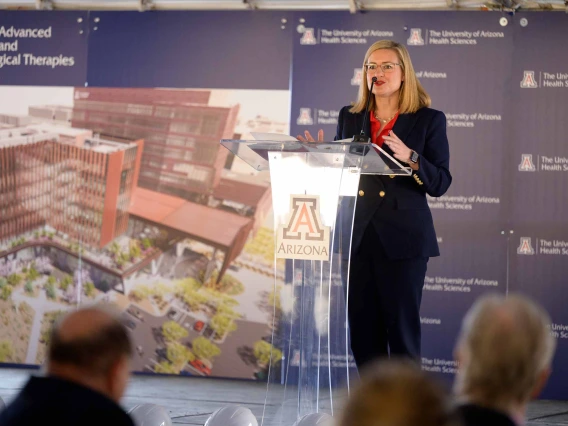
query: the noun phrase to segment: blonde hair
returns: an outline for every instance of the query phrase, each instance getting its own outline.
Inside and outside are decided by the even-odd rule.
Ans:
[[[444,392],[439,384],[428,373],[421,371],[417,364],[409,360],[397,359],[399,360],[383,360],[369,366],[361,372],[361,381],[349,397],[347,404],[341,415],[339,426],[443,426],[453,423]]]
[[[405,46],[394,41],[388,40],[380,40],[370,46],[365,55],[362,68],[362,77],[357,100],[350,109],[350,113],[359,113],[365,111],[366,106],[369,96],[369,89],[367,85],[367,73],[365,65],[370,55],[377,50],[386,49],[394,51],[398,57],[404,79],[399,92],[399,111],[401,114],[408,113],[413,113],[424,107],[429,107],[431,104],[431,99],[424,89],[416,76],[408,51]],[[369,105],[370,110],[374,110],[375,106],[374,96],[372,96]]]
[[[464,319],[456,348],[463,354],[462,361],[455,383],[455,391],[458,396],[466,397],[476,403],[499,409],[505,409],[512,403],[524,403],[528,402],[541,374],[550,368],[556,345],[555,339],[550,333],[550,318],[544,309],[526,297],[519,295],[511,295],[507,297],[500,295],[487,295],[477,300],[469,311]]]

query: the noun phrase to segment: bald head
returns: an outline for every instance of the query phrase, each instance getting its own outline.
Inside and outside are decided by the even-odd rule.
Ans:
[[[456,390],[459,395],[475,399],[479,402],[489,405],[499,404],[505,406],[513,403],[521,404],[529,400],[542,373],[549,371],[556,343],[549,330],[550,319],[547,313],[536,303],[521,295],[511,295],[507,297],[499,295],[489,295],[480,298],[471,308],[464,319],[456,350],[460,363],[460,370],[456,382]]]
[[[448,426],[451,422],[450,413],[446,410],[445,393],[438,383],[428,374],[412,361],[399,359],[395,360],[379,360],[361,371],[361,381],[351,394],[341,417],[340,426],[413,426],[417,425],[426,426]]]
[[[103,310],[102,308],[91,308],[93,307],[74,311],[67,315],[57,324],[56,328],[59,338],[62,342],[67,342],[79,339],[89,338],[94,333],[100,330],[116,325],[116,318],[110,314],[110,311]]]
[[[130,357],[132,350],[128,333],[117,314],[108,307],[94,306],[73,311],[62,318],[54,327],[52,331],[47,363],[48,371],[55,366],[71,366],[82,370],[85,375],[107,374],[114,364],[122,358]]]

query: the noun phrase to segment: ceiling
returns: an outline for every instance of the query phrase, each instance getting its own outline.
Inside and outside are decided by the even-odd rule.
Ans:
[[[364,10],[489,10],[514,11],[521,10],[564,11],[568,12],[568,0],[416,0],[19,0],[0,0],[0,9],[13,9],[22,10],[37,9],[48,10],[52,9],[113,10],[268,10],[348,10],[354,13]]]

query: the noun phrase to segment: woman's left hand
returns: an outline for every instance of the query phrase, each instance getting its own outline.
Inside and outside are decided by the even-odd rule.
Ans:
[[[394,132],[390,131],[388,135],[384,136],[384,143],[390,148],[393,153],[395,158],[405,163],[410,163],[410,158],[412,150],[405,145],[403,141],[398,138]]]

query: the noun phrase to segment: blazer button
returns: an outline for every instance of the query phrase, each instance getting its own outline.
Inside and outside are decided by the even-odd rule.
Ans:
[[[358,194],[360,195],[358,196],[364,196],[364,191],[363,190],[359,190]]]
[[[384,191],[380,191],[379,195],[380,197],[384,197],[385,196],[385,192]]]
[[[394,179],[396,175],[392,174],[388,176],[392,179],[393,177]]]

